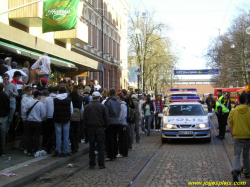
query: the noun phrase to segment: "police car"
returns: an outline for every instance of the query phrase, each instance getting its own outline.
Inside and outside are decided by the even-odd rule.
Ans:
[[[201,102],[200,98],[197,92],[197,89],[195,88],[187,88],[185,89],[181,88],[177,88],[175,89],[171,89],[170,92],[171,92],[169,96],[169,103],[174,102],[192,101],[195,102],[193,101]]]
[[[173,102],[164,110],[163,114],[158,115],[163,118],[162,128],[162,135],[161,139],[163,144],[170,139],[174,139],[201,138],[207,143],[211,142],[211,125],[208,117],[213,115],[210,113],[206,114],[200,102]]]

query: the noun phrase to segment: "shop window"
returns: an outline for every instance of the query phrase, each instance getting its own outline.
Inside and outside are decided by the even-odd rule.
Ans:
[[[91,80],[93,80],[93,72],[91,72]]]

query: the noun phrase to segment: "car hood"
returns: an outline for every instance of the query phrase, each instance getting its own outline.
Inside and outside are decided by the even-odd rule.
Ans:
[[[206,116],[164,116],[163,122],[165,123],[176,124],[193,124],[204,123],[208,123],[208,117]]]

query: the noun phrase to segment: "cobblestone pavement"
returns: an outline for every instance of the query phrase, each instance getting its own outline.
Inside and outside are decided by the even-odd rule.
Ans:
[[[212,127],[212,141],[208,145],[201,140],[174,140],[162,146],[156,156],[147,168],[142,174],[134,186],[154,186],[158,187],[162,186],[166,187],[179,186],[193,186],[188,184],[188,182],[225,181],[227,182],[232,181],[232,177],[230,173],[230,167],[222,147],[218,139],[215,138],[216,132]],[[81,170],[57,185],[56,186],[92,187],[120,186],[118,187],[128,186],[129,184],[143,167],[160,146],[160,132],[153,132],[150,137],[141,134],[141,144],[134,144],[135,150],[129,152],[129,156],[126,158],[119,158],[115,161],[106,163],[107,168],[102,170],[96,168],[93,170],[88,169],[88,155],[85,155],[73,162],[74,166],[73,168],[61,167],[54,171],[52,171],[50,175],[45,176],[38,181],[28,186],[30,187],[37,186],[45,187],[49,186],[66,175],[72,172],[85,164],[87,166]],[[232,141],[230,133],[226,133],[226,139],[222,141],[232,163],[233,153]],[[242,177],[242,181],[246,181],[248,186],[250,185],[250,181]],[[213,117],[212,121],[217,127],[216,117]],[[199,187],[203,185],[195,185]]]

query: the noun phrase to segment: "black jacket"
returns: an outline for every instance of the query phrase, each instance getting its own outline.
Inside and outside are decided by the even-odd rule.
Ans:
[[[210,102],[214,99],[211,97],[207,97],[205,103],[208,105],[210,105]]]
[[[132,97],[125,97],[124,100],[126,102],[127,106],[133,109],[135,109],[135,107],[134,103],[131,98]]]
[[[224,103],[221,104],[225,104],[223,105],[230,110],[228,111],[231,111],[231,100],[229,99],[226,100],[224,97]]]
[[[9,97],[4,91],[0,91],[0,104],[1,102],[0,107],[0,117],[6,117],[8,114],[10,110],[10,101]]]
[[[79,94],[75,92],[71,92],[68,97],[71,98],[72,104],[73,104],[73,108],[77,108],[81,109],[83,100],[82,99]]]
[[[109,124],[109,118],[107,108],[102,104],[98,101],[93,101],[85,107],[83,117],[83,121],[85,125],[89,128],[99,128],[97,127],[107,128]]]
[[[154,106],[152,101],[150,101],[150,111],[152,115],[154,112]],[[145,102],[142,107],[142,109],[144,112],[145,115],[145,110],[146,104]]]
[[[3,76],[6,71],[8,71],[8,68],[3,65],[0,65],[0,76]]]
[[[56,98],[54,100],[54,111],[53,116],[54,122],[59,123],[66,123],[70,121],[71,113],[71,99],[69,98],[65,98],[67,99],[60,100]]]

